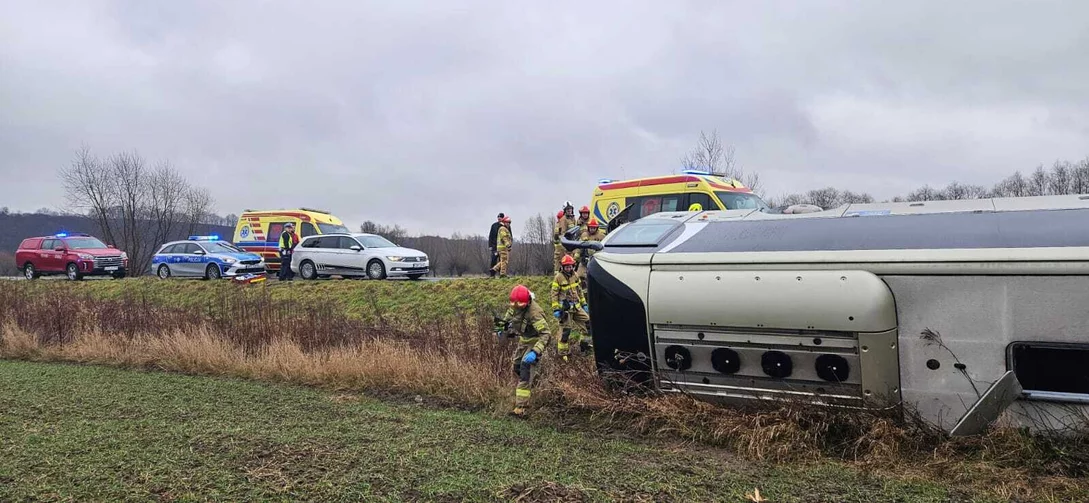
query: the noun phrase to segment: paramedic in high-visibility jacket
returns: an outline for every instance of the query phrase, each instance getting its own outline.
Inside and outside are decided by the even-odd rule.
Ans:
[[[294,274],[291,268],[291,263],[293,250],[300,240],[294,232],[294,223],[288,222],[284,227],[279,239],[280,268],[279,272],[278,279],[282,281],[292,281]]]

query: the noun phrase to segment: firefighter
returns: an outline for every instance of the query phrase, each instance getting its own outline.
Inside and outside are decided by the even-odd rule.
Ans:
[[[501,319],[497,321],[496,332],[499,337],[518,337],[518,342],[512,357],[512,367],[519,379],[515,391],[515,405],[512,413],[519,416],[524,415],[526,406],[529,402],[537,366],[549,342],[550,334],[546,316],[543,310],[535,300],[535,296],[526,286],[519,284],[512,289],[510,295],[510,306]]]
[[[574,217],[574,208],[570,201],[566,201],[563,210],[557,214],[557,223],[553,231],[554,253],[554,274],[559,273],[561,266],[560,261],[567,252],[561,243],[560,237],[572,227],[577,224]]]
[[[587,225],[587,230],[583,232],[580,237],[580,241],[600,241],[604,240],[606,233],[605,229],[600,228],[596,218],[591,218]],[[589,249],[581,249],[576,251],[577,272],[580,280],[585,281],[588,262],[595,252],[595,250]]]
[[[579,278],[575,273],[575,259],[570,255],[565,255],[561,261],[561,271],[556,274],[551,285],[551,306],[553,310],[553,315],[559,320],[557,347],[558,353],[566,361],[570,352],[569,347],[571,343],[579,343],[581,353],[587,352],[592,345],[589,335],[589,322],[588,307],[581,286]],[[579,330],[575,338],[571,340],[572,322]]]
[[[294,274],[290,267],[292,258],[293,250],[298,243],[299,239],[294,232],[294,224],[288,221],[284,226],[279,239],[280,269],[278,275],[278,279],[282,281],[292,281]]]
[[[588,223],[590,219],[590,211],[589,207],[584,205],[579,211],[579,216],[577,224],[581,229],[579,234],[585,233],[587,230]]]
[[[499,257],[497,263],[491,270],[498,273],[500,278],[505,278],[507,275],[512,238],[510,228],[510,224],[511,220],[509,216],[504,216],[501,220],[502,225],[500,227],[497,234],[497,242],[496,246]]]

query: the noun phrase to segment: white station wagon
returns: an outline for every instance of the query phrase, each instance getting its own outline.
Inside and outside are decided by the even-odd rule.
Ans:
[[[304,279],[311,280],[335,275],[344,276],[365,276],[371,279],[384,279],[388,277],[406,277],[415,280],[429,273],[429,261],[426,254],[418,250],[401,247],[378,235],[365,233],[323,234],[304,237],[295,249],[290,266],[291,270]]]

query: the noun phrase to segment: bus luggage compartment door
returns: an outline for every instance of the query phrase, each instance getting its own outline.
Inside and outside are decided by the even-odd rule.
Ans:
[[[900,402],[896,309],[892,293],[882,280],[870,272],[850,270],[749,270],[695,270],[659,269],[651,272],[648,313],[655,356],[654,367],[660,388],[728,398],[786,399],[853,406],[894,406]]]

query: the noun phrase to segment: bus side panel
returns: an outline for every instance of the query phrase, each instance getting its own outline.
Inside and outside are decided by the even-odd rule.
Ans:
[[[1060,343],[1089,350],[1089,276],[883,276],[895,295],[901,329],[899,339],[901,366],[902,395],[906,404],[917,407],[922,417],[949,430],[985,390],[1008,370],[1013,370],[1008,359],[1010,344],[1015,342]],[[1052,402],[1019,399],[1007,411],[1002,420],[1030,428],[1057,428],[1063,423],[1089,424],[1089,393],[1073,397],[1086,402]],[[1065,353],[1075,359],[1076,351]],[[1052,365],[1051,359],[1041,365]]]

